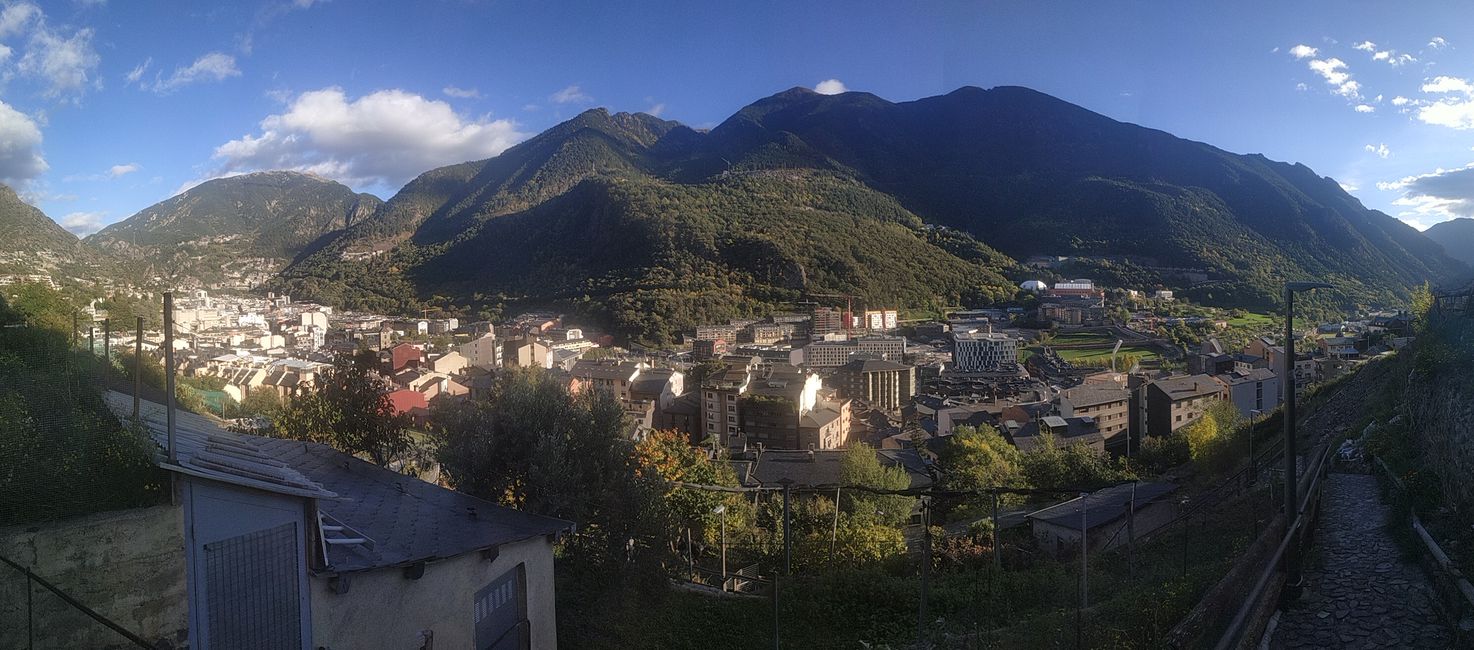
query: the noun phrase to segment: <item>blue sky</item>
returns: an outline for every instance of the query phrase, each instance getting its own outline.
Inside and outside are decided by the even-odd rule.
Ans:
[[[947,92],[961,86],[1027,85],[1107,115],[1241,152],[1301,163],[1338,180],[1365,203],[1421,227],[1455,216],[1474,216],[1474,11],[1460,4],[1222,3],[1121,2],[846,3],[790,1],[726,3],[277,0],[232,3],[58,0],[0,3],[0,177],[68,228],[84,235],[208,178],[262,169],[288,168],[312,171],[387,198],[412,176],[436,166],[489,156],[589,107],[650,112],[698,127],[714,125],[752,100],[795,86],[868,91],[897,102]]]

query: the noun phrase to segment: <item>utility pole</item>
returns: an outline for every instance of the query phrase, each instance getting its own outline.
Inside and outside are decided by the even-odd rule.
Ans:
[[[104,322],[103,340],[104,346],[103,348],[104,352],[103,356],[106,363],[110,358],[110,318],[105,318]]]
[[[992,494],[992,517],[993,529],[992,533],[993,541],[993,561],[995,573],[1001,570],[1000,522],[999,521],[999,493],[996,487],[991,490]]]
[[[141,396],[142,346],[144,325],[142,317],[138,315],[136,325],[135,352],[133,375],[134,373],[133,416],[135,422],[140,421],[141,411]]]
[[[175,418],[176,399],[175,378],[175,369],[173,345],[174,316],[173,311],[173,292],[164,292],[164,304],[163,325],[164,329],[166,396],[167,442],[168,461],[172,464],[177,464]]]

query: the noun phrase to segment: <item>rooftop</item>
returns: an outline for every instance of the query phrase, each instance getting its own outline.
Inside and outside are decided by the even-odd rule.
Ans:
[[[176,410],[176,466],[160,461],[162,467],[191,475],[252,488],[317,499],[319,510],[374,541],[371,549],[365,545],[330,545],[327,552],[331,572],[350,572],[443,559],[522,540],[570,531],[572,522],[520,512],[383,468],[321,444],[229,432],[203,416]],[[165,407],[145,401],[141,408],[145,425],[160,446],[166,443]],[[106,398],[115,413],[131,415],[132,396],[110,391]]]
[[[1093,492],[1086,495],[1027,514],[1030,520],[1041,521],[1064,527],[1080,529],[1083,507],[1086,529],[1093,529],[1120,519],[1132,510],[1133,501],[1138,512],[1146,505],[1164,497],[1177,489],[1177,485],[1164,482],[1150,482],[1118,485]]]

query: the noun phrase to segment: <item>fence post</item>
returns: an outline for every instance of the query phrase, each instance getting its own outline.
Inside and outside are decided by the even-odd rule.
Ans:
[[[134,374],[133,417],[136,422],[141,418],[141,396],[142,346],[144,325],[142,316],[138,316],[136,323],[135,354],[133,374]]]
[[[1133,482],[1131,491],[1130,508],[1127,515],[1127,523],[1128,541],[1127,548],[1128,580],[1134,582],[1134,516],[1136,508],[1136,494],[1137,482]]]
[[[930,557],[931,551],[931,536],[929,524],[929,505],[926,497],[921,497],[921,523],[923,527],[923,537],[920,573],[920,593],[917,637],[919,645],[925,637],[925,633],[929,592]]]
[[[173,346],[173,335],[174,321],[172,292],[164,292],[164,312],[163,317],[165,356],[167,443],[168,461],[172,464],[177,463],[175,427],[175,404],[176,400],[175,373]]]
[[[27,629],[28,649],[34,650],[34,619],[32,599],[33,586],[31,577],[28,572],[26,576],[27,604]]]

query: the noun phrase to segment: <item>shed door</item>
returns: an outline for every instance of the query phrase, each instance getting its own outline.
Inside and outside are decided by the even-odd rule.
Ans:
[[[298,570],[299,554],[295,522],[281,525],[203,545],[206,583],[209,648],[213,650],[248,650],[266,648],[302,648],[302,633]]]
[[[520,564],[495,579],[475,594],[474,613],[476,647],[481,650],[522,650],[529,647],[530,637],[526,616],[525,567]]]

